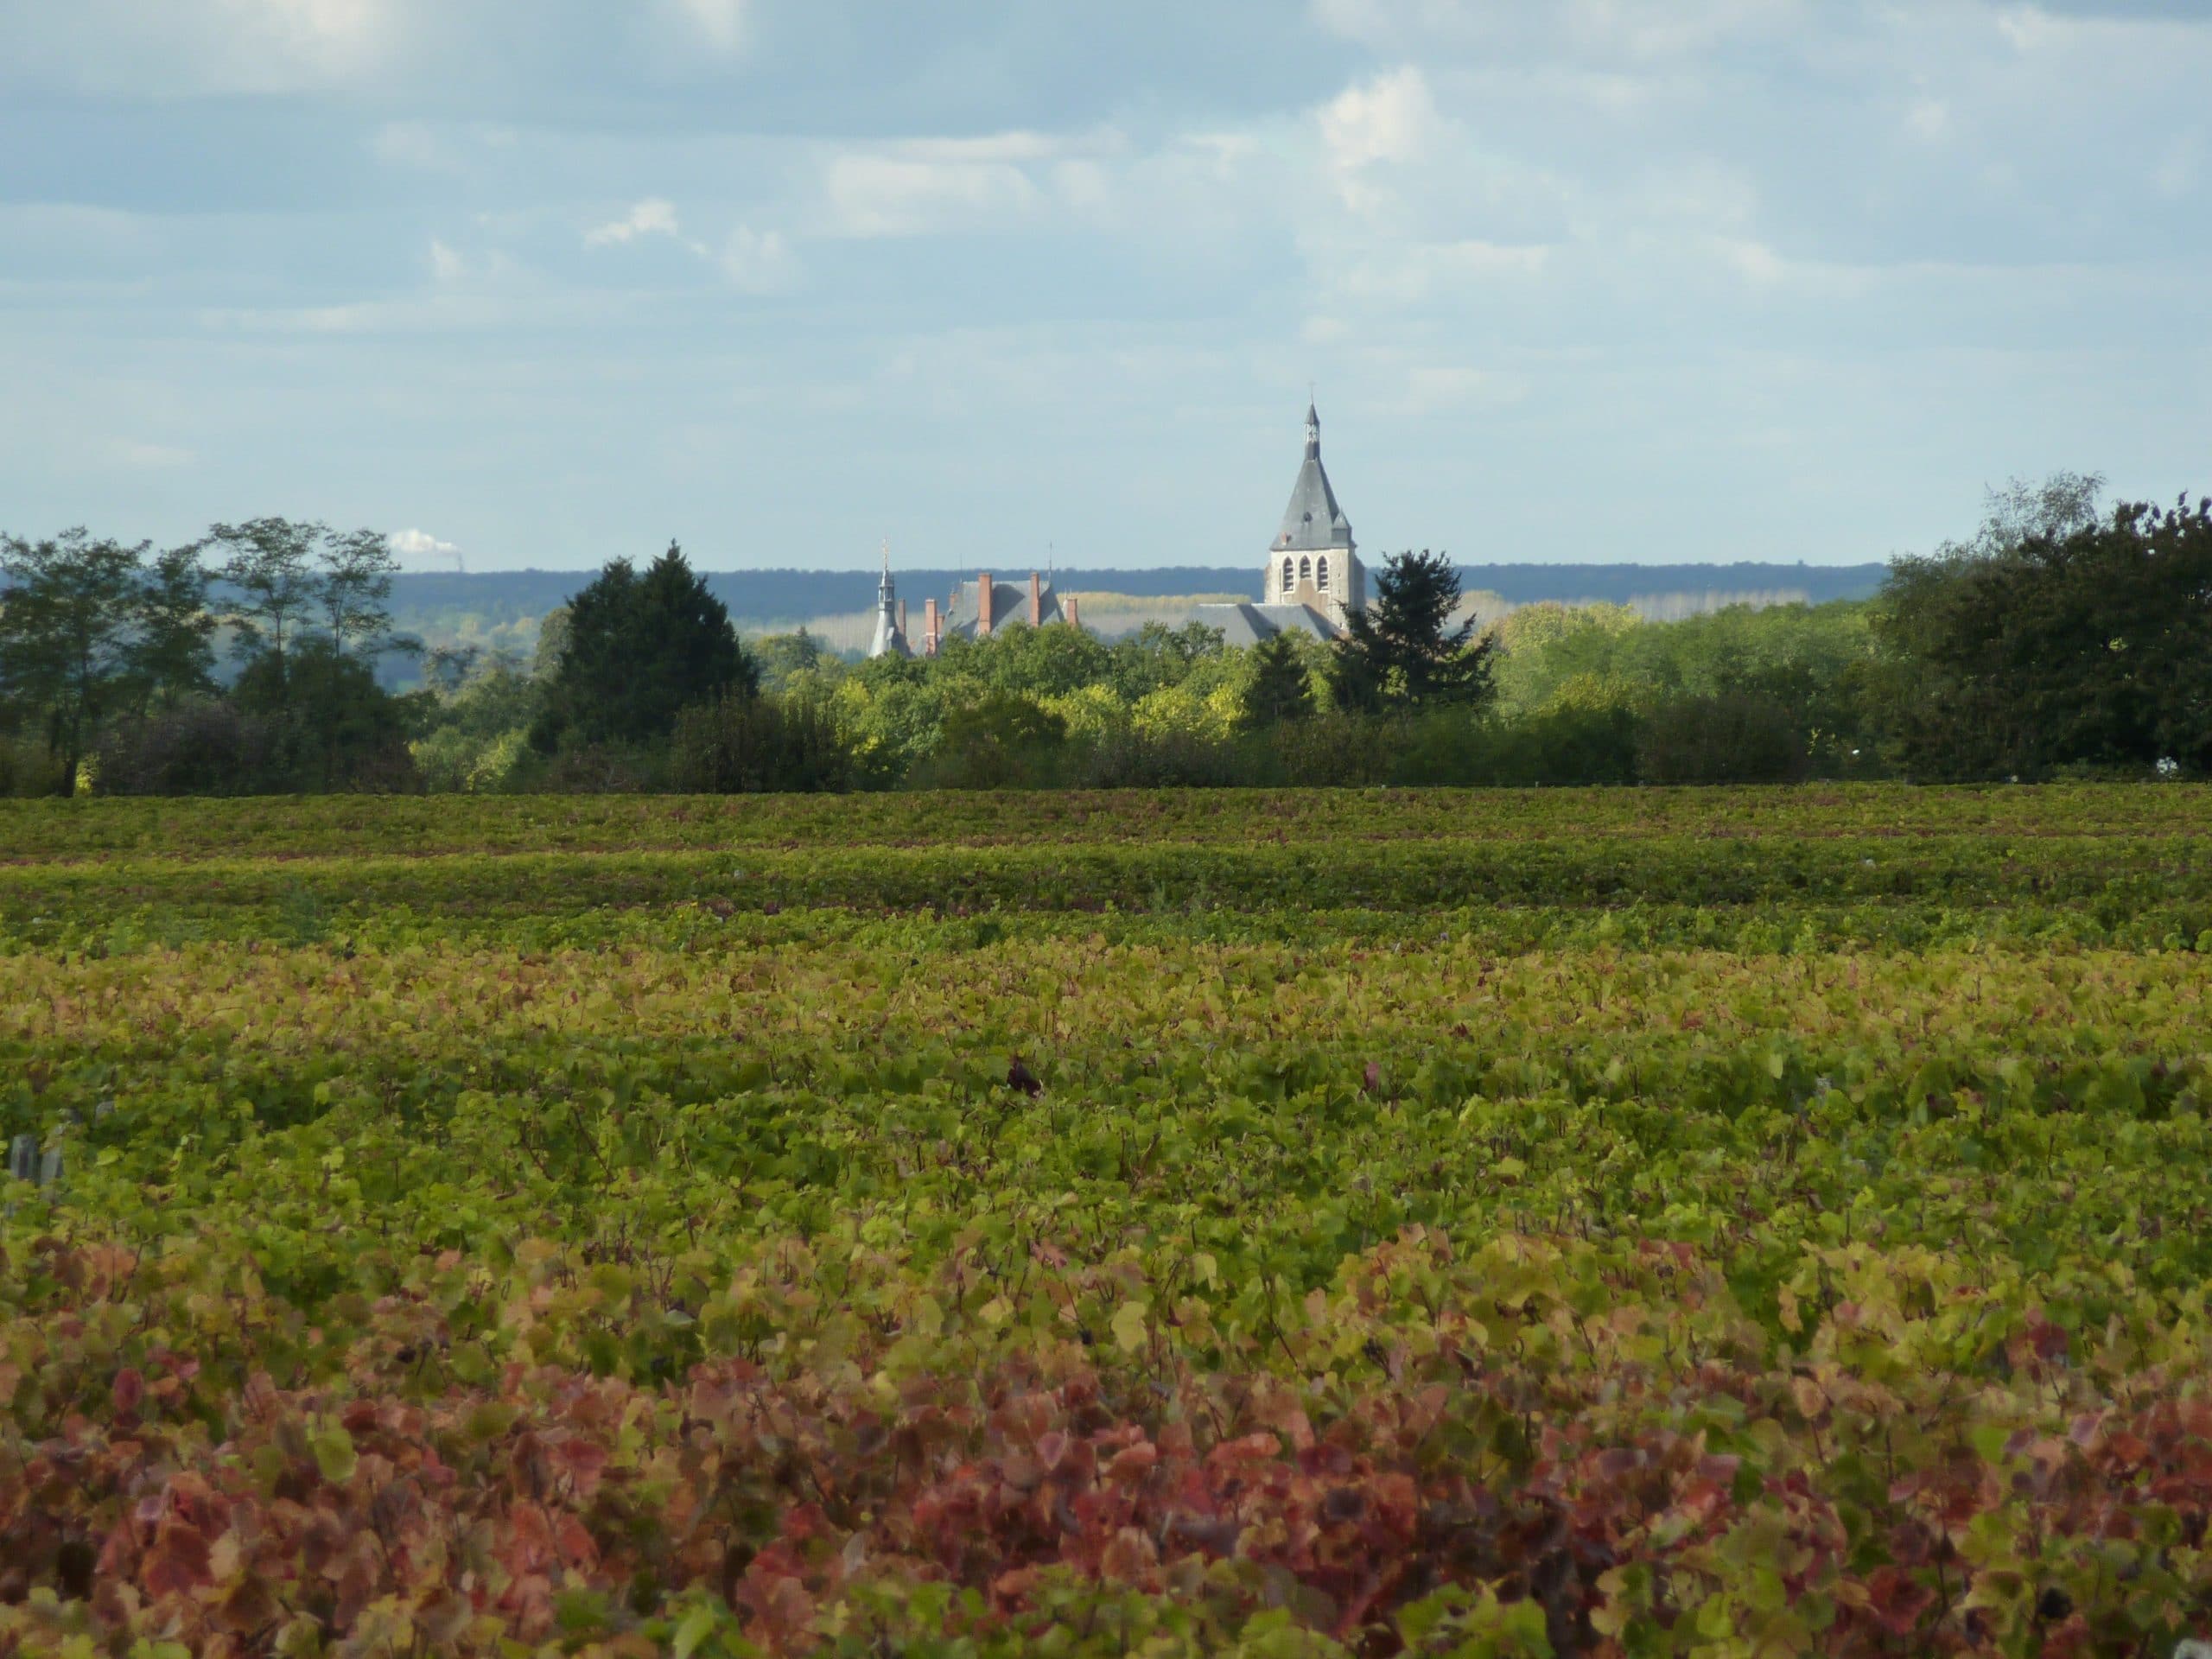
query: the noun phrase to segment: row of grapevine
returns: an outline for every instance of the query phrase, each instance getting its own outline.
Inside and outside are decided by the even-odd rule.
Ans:
[[[1505,845],[1493,800],[1355,796],[1313,810],[1322,845],[1241,844],[1202,811],[1262,832],[1254,800],[1163,797],[1154,834],[1095,798],[1007,803],[996,828],[963,800],[742,803],[782,829],[698,830],[721,803],[468,802],[486,845],[411,849],[420,803],[285,803],[244,814],[237,841],[140,845],[156,808],[61,803],[0,880],[0,1128],[60,1154],[61,1180],[0,1192],[0,1654],[1506,1654],[2157,1653],[2212,1627],[2212,1204],[2207,1204],[2212,906],[2183,791],[2062,791],[2038,830],[2005,791],[1648,798],[1535,797]],[[575,808],[574,838],[534,851],[519,814]],[[1356,871],[1318,910],[1297,889],[1323,861]]]

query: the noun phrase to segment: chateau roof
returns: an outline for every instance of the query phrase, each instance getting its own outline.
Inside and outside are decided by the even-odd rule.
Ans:
[[[1337,500],[1320,457],[1318,410],[1309,404],[1306,454],[1277,537],[1272,545],[1273,553],[1351,550],[1355,544],[1351,526]]]
[[[1019,582],[995,578],[992,583],[992,611],[994,632],[1011,624],[1027,626],[1029,623],[1029,588],[1027,580]],[[961,582],[950,600],[943,625],[944,637],[975,638],[978,613],[978,582],[972,579]],[[1065,620],[1062,608],[1049,579],[1040,582],[1040,623],[1052,623]]]

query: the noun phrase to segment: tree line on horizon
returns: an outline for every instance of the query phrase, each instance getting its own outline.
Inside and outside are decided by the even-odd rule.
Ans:
[[[614,560],[547,620],[533,658],[466,648],[429,651],[391,628],[392,554],[381,534],[271,518],[216,525],[193,544],[164,550],[69,531],[39,541],[0,537],[0,793],[254,793],[328,791],[832,790],[893,787],[1708,783],[1889,777],[1929,780],[2212,774],[2212,501],[2103,505],[2101,478],[2067,474],[1995,493],[1974,537],[1894,563],[1878,597],[1648,623],[1625,606],[1529,606],[1486,631],[1454,620],[1460,577],[1445,554],[1405,551],[1377,567],[1372,602],[1333,643],[1287,633],[1241,650],[1204,625],[1148,626],[1116,643],[1068,626],[1011,627],[924,658],[845,663],[804,631],[747,642],[676,544],[645,565]],[[421,689],[392,691],[377,671],[396,652],[421,658]]]

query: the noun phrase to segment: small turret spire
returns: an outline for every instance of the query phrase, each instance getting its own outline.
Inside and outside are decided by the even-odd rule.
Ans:
[[[889,565],[887,537],[881,549],[881,573],[879,584],[879,613],[875,638],[869,654],[872,658],[893,654],[909,656],[912,654],[901,625],[895,599],[895,588]]]

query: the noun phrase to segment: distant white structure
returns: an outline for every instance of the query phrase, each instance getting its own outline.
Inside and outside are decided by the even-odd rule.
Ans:
[[[1327,640],[1342,633],[1349,614],[1366,608],[1366,576],[1351,524],[1336,498],[1320,456],[1319,410],[1309,404],[1305,456],[1277,537],[1270,547],[1263,571],[1260,603],[1206,604],[1193,608],[1193,620],[1222,630],[1226,644],[1247,646],[1287,630],[1302,631]]]

